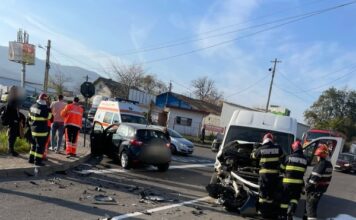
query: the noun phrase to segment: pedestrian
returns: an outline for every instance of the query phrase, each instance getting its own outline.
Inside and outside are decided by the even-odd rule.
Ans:
[[[62,110],[65,108],[66,104],[63,100],[63,95],[58,95],[58,100],[51,103],[50,107],[53,115],[54,116],[54,120],[51,126],[51,149],[55,151],[57,154],[60,150],[61,146],[64,132],[64,119],[61,115]]]
[[[75,97],[72,104],[67,104],[63,110],[61,111],[61,115],[64,119],[65,132],[66,144],[66,153],[67,155],[75,157],[76,156],[76,152],[79,133],[82,126],[83,109],[79,104],[79,98]]]
[[[259,211],[264,218],[268,218],[273,217],[278,214],[276,211],[276,195],[278,191],[278,187],[280,184],[280,179],[279,177],[281,161],[283,160],[283,152],[280,146],[274,144],[274,136],[270,133],[268,133],[263,136],[262,146],[261,146],[252,152],[252,158],[257,159],[259,163],[260,168],[259,173],[259,196],[258,207]]]
[[[203,145],[205,142],[205,125],[203,125],[203,127],[201,131],[201,138]]]
[[[307,181],[305,189],[307,194],[306,203],[306,215],[305,217],[309,220],[317,220],[317,210],[319,202],[323,194],[326,192],[331,180],[332,176],[333,167],[331,163],[327,158],[329,154],[328,147],[324,144],[319,144],[314,154],[317,158],[318,163],[314,167]]]
[[[283,185],[283,193],[282,200],[280,205],[281,211],[281,215],[280,219],[286,219],[290,220],[293,219],[293,216],[296,211],[297,207],[304,185],[304,175],[306,170],[307,164],[307,160],[304,155],[302,149],[301,141],[299,139],[293,143],[291,147],[293,152],[288,156],[287,156],[285,160],[281,165],[282,170],[284,170],[284,176],[282,181]]]
[[[15,157],[19,154],[15,151],[14,147],[16,140],[20,135],[20,116],[19,107],[20,103],[19,94],[18,88],[16,86],[12,86],[9,91],[7,102],[6,106],[3,107],[1,117],[3,126],[8,126],[7,136],[8,134],[8,153]]]
[[[34,163],[38,166],[44,166],[43,159],[44,153],[50,130],[48,126],[48,121],[53,119],[50,108],[47,105],[46,101],[48,97],[46,93],[41,93],[38,98],[35,104],[32,105],[29,112],[29,116],[28,120],[30,123],[31,129],[31,133],[33,138],[33,142],[30,153],[29,163]]]

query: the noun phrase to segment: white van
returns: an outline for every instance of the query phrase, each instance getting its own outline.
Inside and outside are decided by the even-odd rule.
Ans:
[[[98,122],[105,128],[113,124],[118,124],[123,122],[143,124],[147,124],[147,120],[144,116],[144,112],[135,102],[127,101],[101,101],[98,107],[94,117],[94,122]]]
[[[222,154],[224,148],[230,141],[237,141],[242,144],[245,143],[261,143],[263,136],[270,131],[274,136],[276,144],[280,145],[286,155],[290,154],[291,148],[291,144],[295,141],[297,132],[297,122],[294,118],[286,116],[277,115],[269,113],[241,110],[236,110],[233,114],[231,119],[226,129],[225,135],[218,153],[217,158]],[[312,160],[314,159],[313,154],[319,143],[324,143],[330,146],[331,151],[330,158],[334,166],[339,153],[343,151],[342,150],[345,141],[341,138],[333,137],[324,137],[313,140],[308,146],[304,148],[305,155]],[[220,161],[217,159],[215,164],[215,168],[220,168]],[[309,161],[312,163],[316,161]]]

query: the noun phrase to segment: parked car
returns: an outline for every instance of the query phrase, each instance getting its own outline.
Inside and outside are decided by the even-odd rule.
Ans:
[[[218,133],[214,139],[211,146],[211,150],[214,152],[218,152],[220,148],[221,144],[223,140],[223,136],[224,138],[223,134],[219,133]]]
[[[178,154],[176,153],[187,154],[192,154],[194,150],[194,144],[185,138],[177,132],[172,129],[168,129],[168,132],[170,136],[171,142],[171,148],[172,154]]]
[[[36,104],[36,98],[34,97],[28,96],[24,98],[21,103],[21,108],[24,109],[29,109],[35,102]]]
[[[341,153],[339,156],[335,166],[335,170],[343,172],[352,172],[356,171],[356,156],[355,154],[347,153]]]
[[[113,124],[104,129],[100,122],[95,121],[93,127],[91,134],[91,151],[92,155],[100,155],[105,154],[116,161],[120,163],[123,168],[128,169],[137,165],[142,164],[153,165],[157,167],[159,171],[166,171],[169,167],[171,159],[171,154],[169,141],[166,136],[162,131],[162,130],[154,126],[130,123]]]

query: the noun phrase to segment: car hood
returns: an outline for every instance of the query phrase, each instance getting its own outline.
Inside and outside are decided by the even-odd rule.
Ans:
[[[185,145],[189,146],[193,146],[193,143],[188,140],[184,138],[177,138],[171,137],[173,143],[174,142],[178,142]]]

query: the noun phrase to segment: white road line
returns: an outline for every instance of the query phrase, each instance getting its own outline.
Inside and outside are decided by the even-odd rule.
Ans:
[[[92,173],[97,174],[102,174],[119,173],[123,173],[128,172],[127,170],[118,168],[113,168],[111,169],[105,169],[97,170],[93,169],[78,171],[72,171],[79,174],[83,174],[83,175]],[[212,167],[214,166],[214,163],[208,163],[204,164],[194,164],[180,165],[176,165],[170,166],[169,170],[170,169],[182,169],[193,168]],[[156,170],[152,168],[151,169],[149,168],[145,170],[147,171],[150,170]]]
[[[209,197],[203,197],[201,198],[187,201],[175,204],[168,205],[151,209],[147,210],[146,211],[146,212],[151,213],[157,212],[178,207],[195,203],[202,201],[205,201],[211,198]],[[110,218],[113,220],[117,220],[124,219],[141,215],[145,215],[144,214],[143,212],[133,212],[135,213],[130,213],[117,216]]]
[[[195,164],[179,165],[174,165],[169,167],[169,169],[179,169],[194,168],[209,167],[213,167],[214,165],[214,163],[207,163],[203,164]]]

